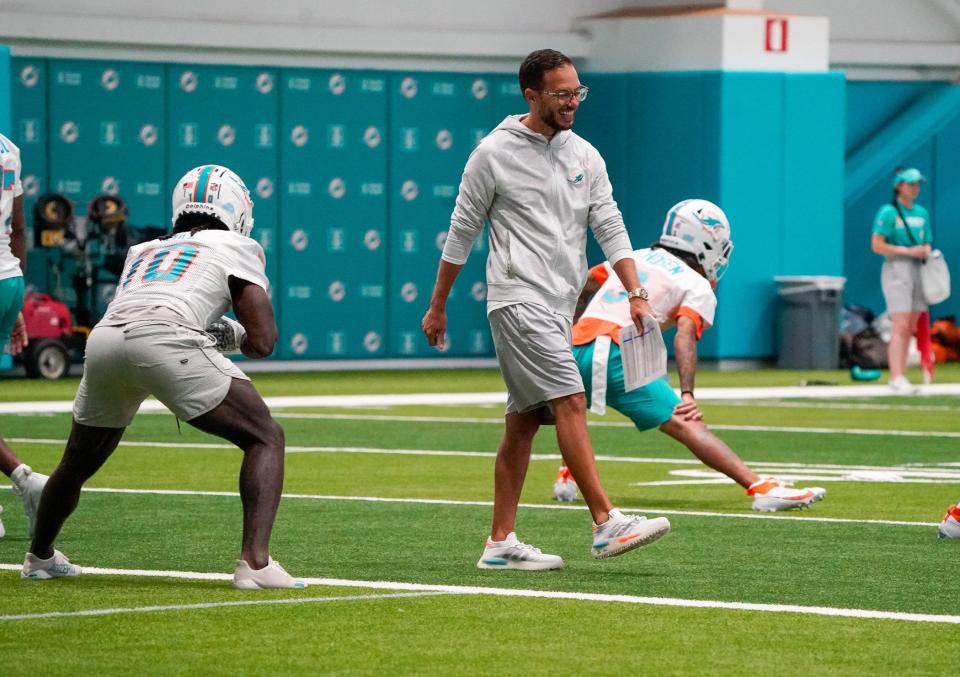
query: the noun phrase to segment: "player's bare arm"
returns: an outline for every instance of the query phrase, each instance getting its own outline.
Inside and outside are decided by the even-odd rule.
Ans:
[[[684,416],[684,420],[701,420],[704,416],[697,406],[694,395],[694,385],[697,366],[697,346],[696,323],[688,317],[682,316],[678,318],[676,334],[674,341],[674,356],[679,375],[682,403],[675,408],[675,413]]]
[[[438,269],[437,276],[432,295],[430,305],[422,320],[422,329],[430,346],[443,347],[447,323],[446,310],[446,303],[453,285],[464,265],[441,260]]]
[[[243,355],[254,359],[267,357],[273,352],[278,336],[278,331],[271,301],[265,290],[256,284],[231,276],[229,282],[234,311],[240,323],[247,332],[240,346]]]

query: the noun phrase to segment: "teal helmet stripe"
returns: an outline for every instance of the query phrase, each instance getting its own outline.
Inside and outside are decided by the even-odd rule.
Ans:
[[[673,208],[668,214],[663,234],[668,235],[672,234],[673,228],[677,213],[680,207],[684,203],[680,203]]]
[[[201,171],[195,187],[193,199],[194,202],[206,202],[206,193],[208,188],[210,176],[214,168],[214,165],[208,165],[203,167]]]

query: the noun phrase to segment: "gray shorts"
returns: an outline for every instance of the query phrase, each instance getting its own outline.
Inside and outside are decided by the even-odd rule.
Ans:
[[[920,275],[920,260],[908,258],[893,258],[885,260],[882,267],[881,276],[882,289],[888,313],[899,313],[922,312],[928,308],[923,296]]]
[[[488,315],[500,369],[508,390],[506,413],[523,412],[535,409],[552,400],[584,391],[583,382],[571,349],[571,321],[537,304],[519,303],[492,310]]]
[[[76,421],[87,426],[121,428],[130,424],[143,401],[152,394],[182,420],[189,421],[213,409],[223,401],[234,378],[249,380],[238,367],[215,350],[215,342],[206,334],[172,324],[140,323],[121,327],[97,326],[87,340],[84,371],[74,404],[73,414]]]

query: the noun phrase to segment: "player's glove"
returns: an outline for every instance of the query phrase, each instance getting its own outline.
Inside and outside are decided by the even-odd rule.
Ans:
[[[220,319],[213,322],[204,330],[216,341],[216,349],[220,352],[226,354],[239,352],[243,341],[246,336],[246,331],[240,323],[227,317],[221,317]]]

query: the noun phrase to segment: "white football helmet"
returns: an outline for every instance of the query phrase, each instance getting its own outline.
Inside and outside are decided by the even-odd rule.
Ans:
[[[173,223],[175,227],[180,215],[191,213],[205,214],[215,217],[230,230],[245,236],[249,236],[254,224],[252,213],[253,203],[248,190],[241,178],[229,169],[218,165],[201,165],[187,172],[178,182],[173,192]]]
[[[668,211],[659,243],[663,246],[690,253],[697,259],[710,282],[717,282],[726,271],[734,245],[730,239],[730,227],[726,215],[717,205],[702,199],[688,199],[676,204]]]

